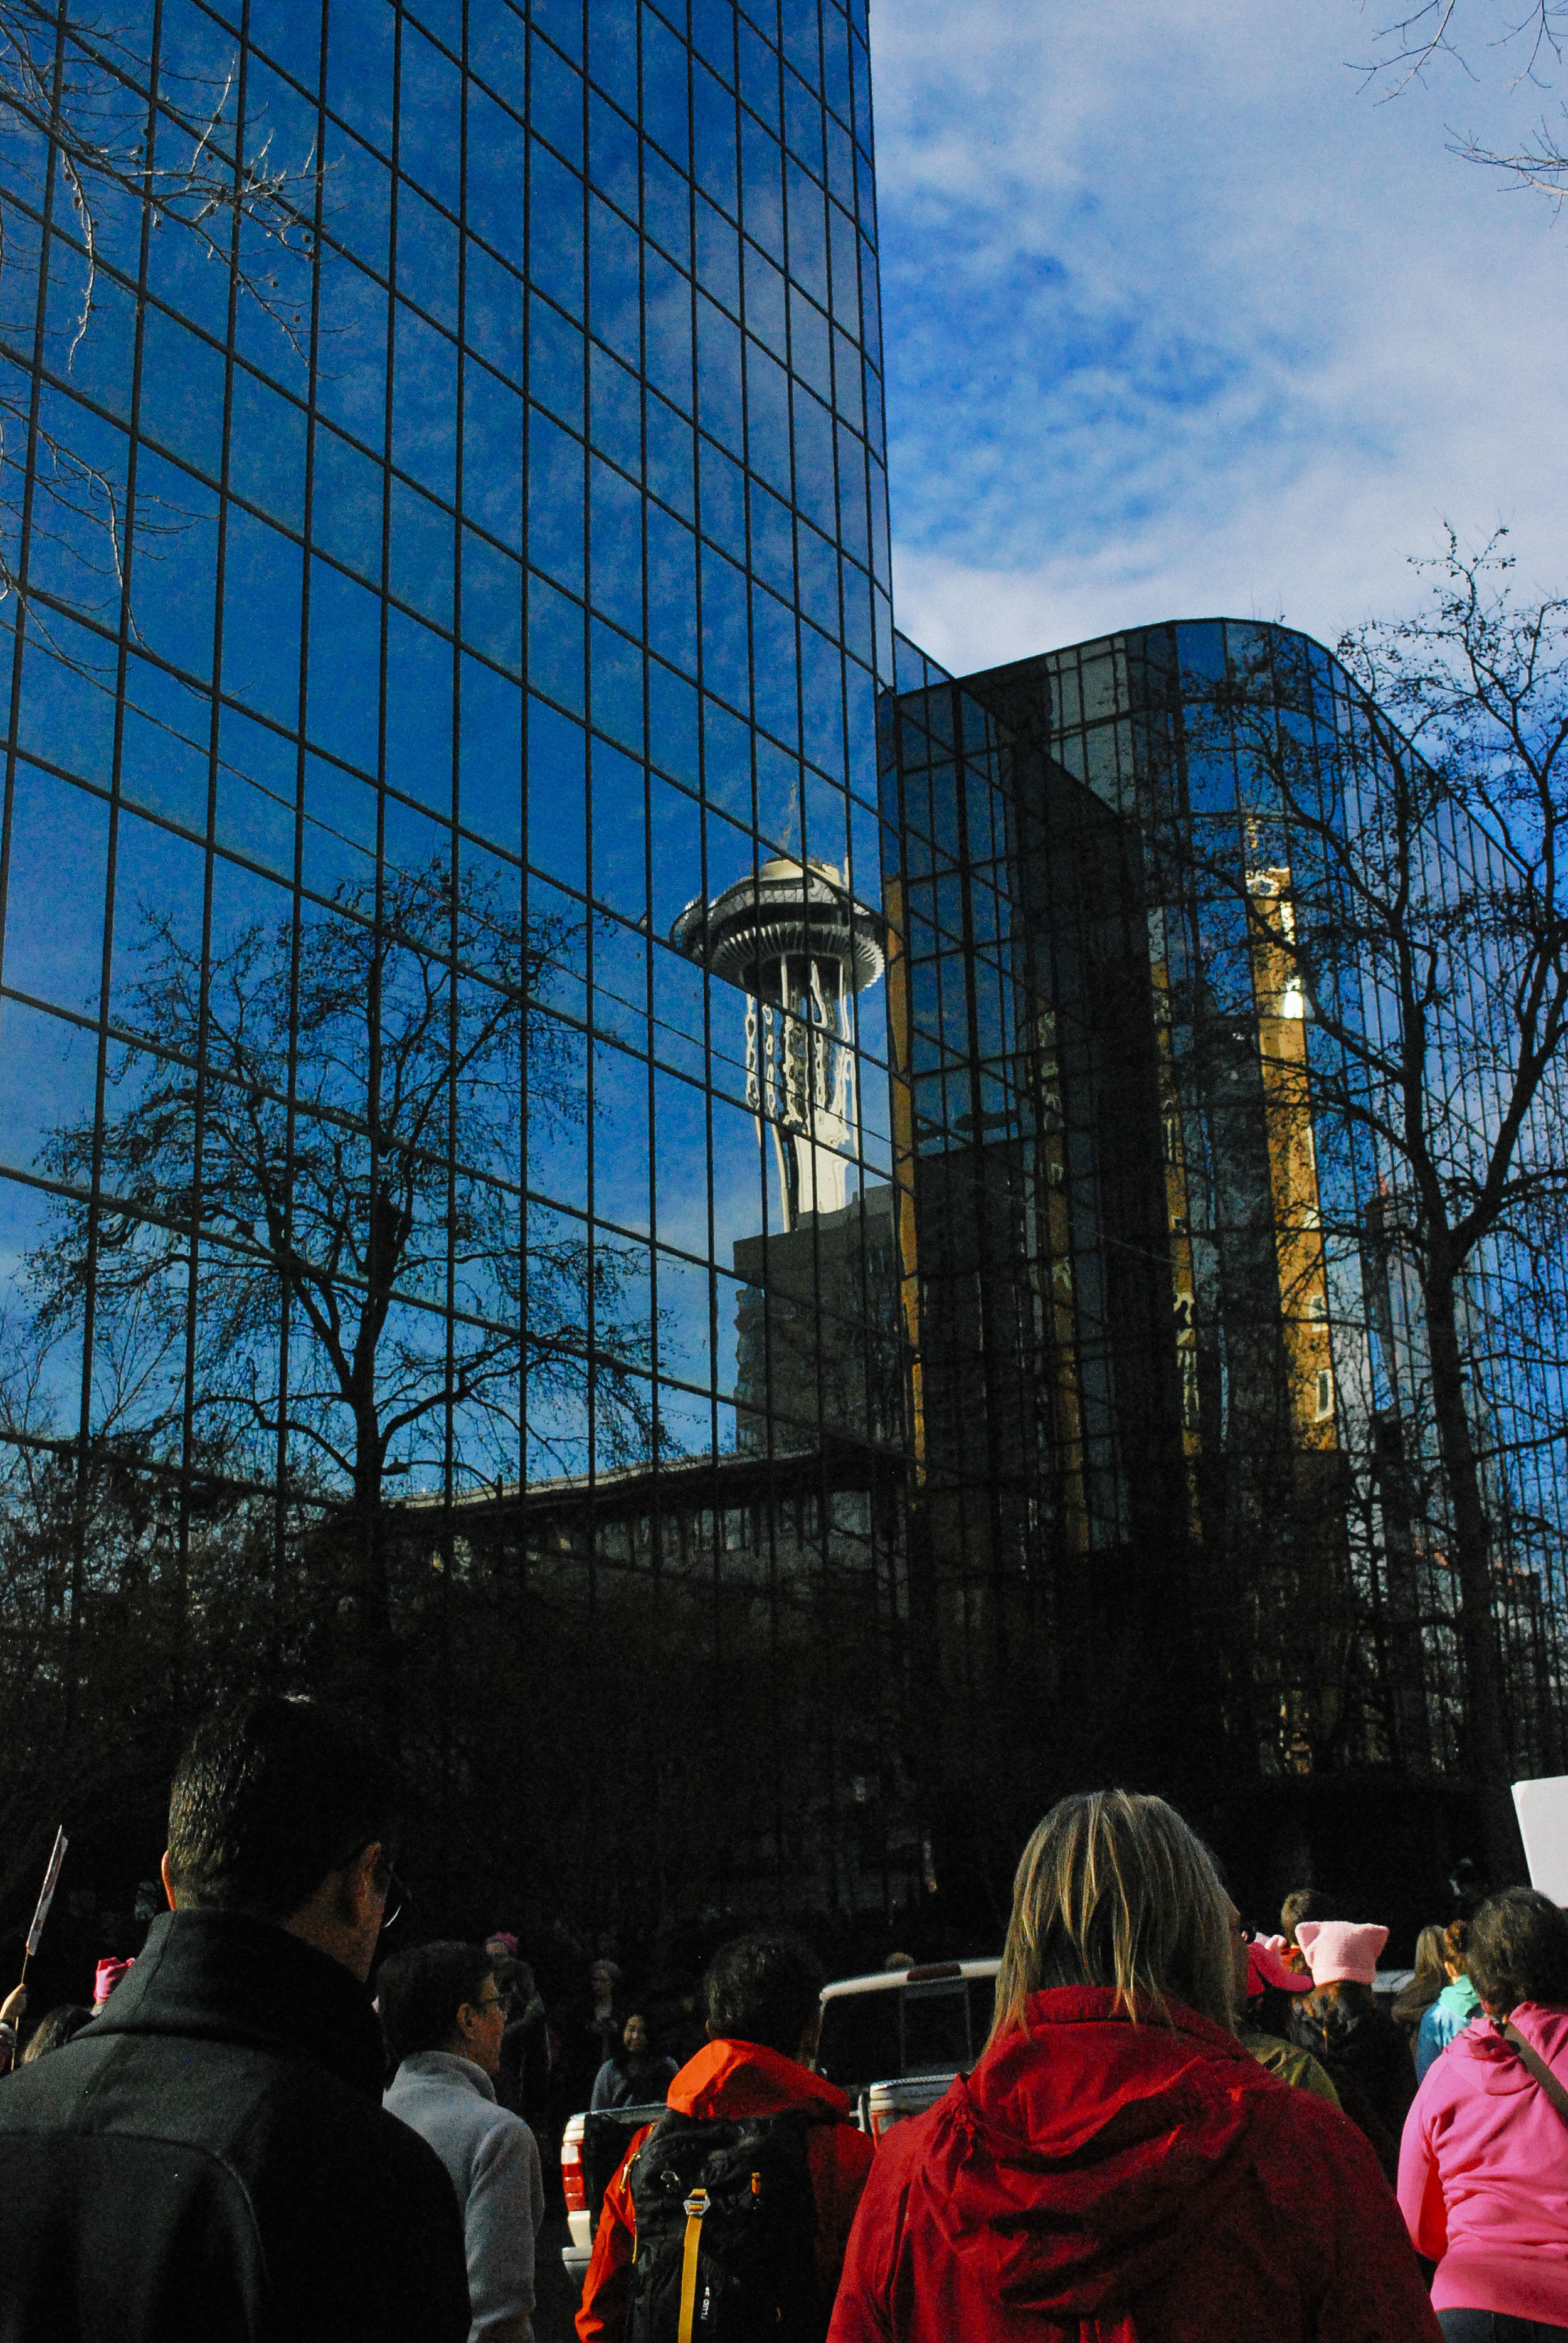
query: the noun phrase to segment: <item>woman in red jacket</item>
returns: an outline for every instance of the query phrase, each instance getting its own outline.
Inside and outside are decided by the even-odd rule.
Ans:
[[[929,2112],[898,2125],[881,2144],[852,2230],[829,2343],[1211,2343],[1219,2337],[1302,2343],[1440,2343],[1440,2333],[1392,2195],[1364,2139],[1336,2109],[1269,2076],[1236,2040],[1230,2008],[1237,1920],[1205,1848],[1165,1802],[1113,1790],[1061,1800],[1035,1831],[1019,1866],[990,2043],[977,2067]]]

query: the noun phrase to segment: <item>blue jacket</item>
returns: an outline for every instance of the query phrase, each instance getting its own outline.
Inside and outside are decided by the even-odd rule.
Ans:
[[[1481,2001],[1468,1976],[1462,1975],[1450,1981],[1422,2016],[1415,2048],[1415,2064],[1418,2084],[1451,2041],[1464,2031],[1482,2008]]]

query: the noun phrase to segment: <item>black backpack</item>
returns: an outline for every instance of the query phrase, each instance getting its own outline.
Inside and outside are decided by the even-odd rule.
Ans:
[[[787,2114],[742,2121],[695,2118],[673,2112],[661,2119],[633,2161],[629,2177],[637,2232],[625,2330],[628,2343],[824,2343],[829,2307],[819,2302],[815,2263],[816,2209],[807,2151],[805,2117]]]

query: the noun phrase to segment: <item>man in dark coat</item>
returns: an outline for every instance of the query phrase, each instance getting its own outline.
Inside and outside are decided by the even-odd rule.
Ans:
[[[154,1922],[142,1955],[97,2019],[61,2050],[0,2084],[0,2343],[465,2343],[470,2319],[461,2220],[449,2177],[426,2143],[380,2107],[385,2050],[367,1984],[390,1885],[393,1795],[388,1774],[357,1728],[307,1701],[262,1697],[199,1730],[175,1777],[164,1875],[171,1910]]]

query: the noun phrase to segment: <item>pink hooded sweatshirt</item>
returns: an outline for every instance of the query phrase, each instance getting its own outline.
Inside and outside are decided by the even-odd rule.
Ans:
[[[1418,2252],[1440,2261],[1431,2296],[1436,2310],[1467,2308],[1568,2328],[1568,2127],[1489,2018],[1474,2019],[1431,2065],[1402,2127],[1397,2197]],[[1513,2012],[1512,2022],[1558,2077],[1568,2086],[1568,2008],[1525,2003]]]

